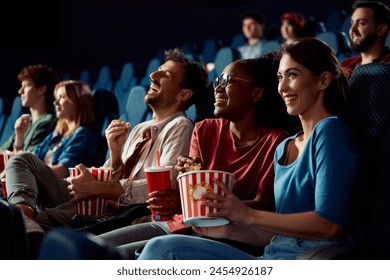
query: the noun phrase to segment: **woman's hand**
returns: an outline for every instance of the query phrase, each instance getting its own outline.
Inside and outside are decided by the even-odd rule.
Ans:
[[[253,209],[247,206],[236,196],[229,190],[228,186],[217,179],[214,179],[214,182],[219,185],[223,191],[224,195],[217,194],[208,192],[202,194],[202,198],[204,198],[204,201],[201,201],[201,205],[203,205],[218,208],[220,212],[212,213],[207,214],[210,217],[224,217],[230,220],[231,222],[241,224],[244,218],[245,217],[249,217],[252,213]]]
[[[177,163],[175,167],[179,172],[180,173],[182,173],[194,170],[200,170],[203,168],[203,164],[199,156],[195,156],[191,157],[182,155],[180,155],[177,160]]]

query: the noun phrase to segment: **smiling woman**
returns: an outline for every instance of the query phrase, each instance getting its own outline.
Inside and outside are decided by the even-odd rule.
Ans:
[[[95,132],[88,126],[95,120],[93,101],[89,87],[82,82],[69,80],[58,83],[55,88],[54,93],[56,101],[54,102],[58,119],[55,130],[43,140],[43,142],[36,147],[33,154],[29,153],[22,153],[14,155],[8,163],[6,168],[7,198],[10,203],[20,206],[28,217],[33,217],[37,210],[37,203],[52,205],[56,201],[51,201],[52,195],[48,194],[41,202],[35,196],[39,194],[38,187],[42,182],[54,177],[61,179],[68,176],[68,168],[72,167],[81,162],[85,162],[88,165],[92,166],[96,163],[97,138]],[[66,189],[57,188],[53,185],[53,192],[60,193],[60,199],[66,201],[69,195]],[[22,186],[29,186],[27,189]]]
[[[226,66],[222,74],[214,83],[214,113],[217,118],[207,119],[196,123],[192,135],[189,156],[183,154],[178,158],[176,168],[181,173],[192,169],[219,170],[233,173],[236,180],[232,191],[247,205],[253,208],[274,211],[273,186],[274,173],[273,168],[273,154],[278,144],[289,135],[283,128],[285,117],[288,117],[282,100],[277,92],[277,76],[278,58],[275,53],[270,53],[257,59],[243,60],[236,61]],[[177,209],[166,222],[143,223],[122,228],[99,236],[108,241],[127,249],[130,259],[135,257],[134,252],[138,247],[152,237],[174,233],[182,233],[193,234],[190,226],[183,223],[183,217]],[[168,65],[163,65],[161,69],[165,69]],[[272,116],[272,120],[267,116]]]
[[[357,242],[354,214],[356,215],[354,198],[356,178],[357,147],[352,131],[338,116],[342,110],[344,102],[343,96],[348,89],[344,75],[334,53],[328,45],[314,38],[307,38],[295,43],[282,45],[282,55],[278,72],[279,84],[279,92],[286,101],[289,112],[300,117],[303,131],[287,138],[280,143],[276,149],[274,157],[275,179],[273,184],[276,206],[276,212],[252,209],[238,198],[234,187],[232,193],[223,182],[218,184],[226,195],[203,193],[203,206],[218,207],[221,212],[211,213],[208,217],[224,217],[230,220],[230,224],[218,227],[194,227],[195,233],[212,238],[226,238],[259,246],[265,246],[264,254],[251,255],[218,241],[197,237],[173,235],[154,238],[146,245],[138,259],[181,259],[185,260],[210,259],[218,260],[229,259],[253,260],[258,259],[294,259],[307,249],[323,245],[340,244],[349,244]],[[227,116],[228,108],[233,99],[237,89],[248,85],[230,83],[225,89],[218,85],[215,90],[216,97],[227,98],[228,102],[218,105],[220,114]],[[231,65],[223,71],[250,80],[248,74]],[[253,90],[250,96],[254,99],[260,91]],[[239,100],[246,100],[241,95]]]

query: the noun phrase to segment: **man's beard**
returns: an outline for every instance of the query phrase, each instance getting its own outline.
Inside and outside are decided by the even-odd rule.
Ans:
[[[376,39],[376,34],[372,33],[373,34],[369,34],[366,38],[362,39],[359,43],[353,43],[352,41],[352,50],[358,52],[362,52],[366,50],[373,45]]]

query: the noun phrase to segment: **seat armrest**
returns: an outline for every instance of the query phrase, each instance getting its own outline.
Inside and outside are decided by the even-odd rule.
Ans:
[[[297,257],[297,260],[390,260],[390,250],[385,250],[366,247],[353,246],[339,245],[325,245],[306,250]]]

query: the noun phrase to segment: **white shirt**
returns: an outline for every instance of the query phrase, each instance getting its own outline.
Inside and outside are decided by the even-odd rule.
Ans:
[[[190,142],[193,129],[193,123],[186,116],[184,112],[178,112],[173,115],[162,122],[154,124],[152,120],[141,123],[134,127],[130,133],[123,148],[122,155],[122,165],[113,171],[112,176],[112,181],[119,181],[126,192],[120,196],[118,200],[120,205],[127,205],[141,203],[145,203],[148,198],[147,183],[144,168],[151,166],[157,166],[156,155],[156,151],[160,150],[160,162],[161,166],[176,166],[178,155],[188,155]],[[152,141],[148,142],[144,150],[134,168],[131,178],[125,179],[121,179],[125,161],[133,152],[137,144],[142,138],[143,131],[151,125],[151,135]],[[177,178],[177,171],[174,170],[173,178]],[[110,167],[109,159],[104,165]]]

